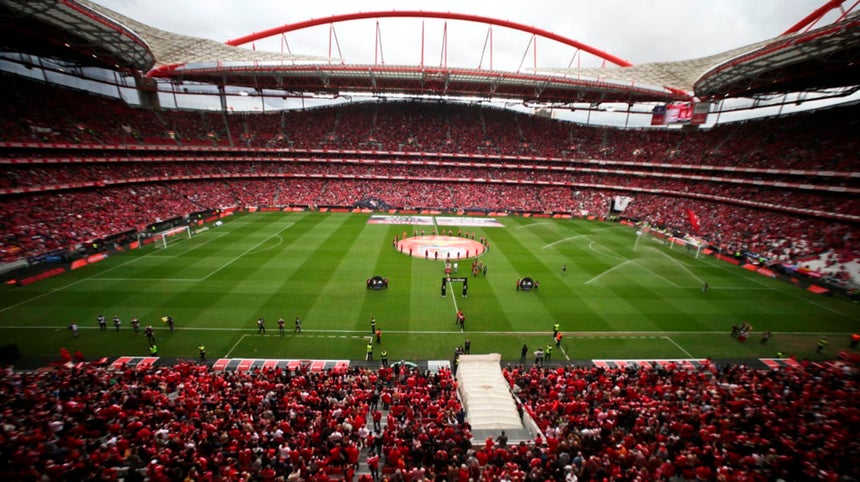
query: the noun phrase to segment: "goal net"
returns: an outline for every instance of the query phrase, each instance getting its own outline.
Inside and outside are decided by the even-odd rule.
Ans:
[[[669,232],[658,230],[647,225],[644,225],[639,228],[634,246],[634,252],[642,241],[652,245],[654,244],[663,246],[667,249],[686,253],[696,258],[700,257],[702,249],[706,246],[702,240],[689,236],[683,238],[675,236]]]
[[[188,239],[192,237],[190,226],[182,226],[173,228],[153,234],[153,243],[156,248],[165,248],[169,245],[181,240]]]

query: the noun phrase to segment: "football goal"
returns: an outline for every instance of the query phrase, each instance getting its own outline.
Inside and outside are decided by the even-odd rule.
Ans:
[[[166,248],[168,245],[184,239],[190,239],[192,236],[191,230],[189,226],[180,226],[156,233],[151,236],[149,242],[153,244],[157,248]]]
[[[656,230],[644,224],[636,233],[637,235],[634,245],[634,251],[639,247],[640,240],[648,242],[652,244],[659,244],[671,250],[678,250],[699,258],[702,250],[705,244],[693,238],[683,238],[677,237],[667,232]]]

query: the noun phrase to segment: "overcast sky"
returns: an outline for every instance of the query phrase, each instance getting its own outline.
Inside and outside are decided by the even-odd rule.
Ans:
[[[493,0],[436,0],[432,2],[408,0],[317,1],[265,0],[96,0],[99,4],[152,26],[173,32],[223,41],[293,22],[361,11],[426,10],[482,15],[537,27],[587,44],[637,64],[658,61],[681,60],[709,55],[776,36],[823,4],[823,0],[542,0],[523,1]],[[381,19],[382,49],[387,64],[414,59],[414,65],[420,61],[420,20]],[[375,20],[334,24],[343,55],[350,61],[367,61],[362,55],[373,55]],[[487,25],[448,21],[448,61],[457,51],[479,60],[487,33]],[[501,60],[506,49],[519,65],[528,46],[529,36],[495,26],[493,30],[494,55]],[[328,27],[323,27],[303,34],[289,34],[287,38],[293,53],[326,54],[328,47]],[[442,21],[426,21],[425,26],[425,63],[438,63],[441,56]],[[539,63],[548,63],[552,58],[542,56],[544,49],[552,51],[551,41],[538,39]],[[257,48],[280,50],[281,40],[276,37],[269,46],[259,41]],[[570,62],[574,50],[566,47],[566,53],[560,54],[565,66]],[[529,49],[528,58],[531,63],[533,53]]]
[[[101,5],[151,26],[169,31],[223,42],[252,33],[300,21],[362,11],[421,10],[481,15],[531,26],[573,39],[638,65],[651,62],[683,60],[714,54],[777,36],[823,4],[825,0],[517,0],[436,0],[432,2],[409,0],[315,1],[309,0],[95,0]],[[375,19],[334,24],[334,31],[337,41],[332,48],[332,57],[342,56],[348,63],[384,62],[389,65],[441,65],[443,61],[442,41],[445,24],[442,20],[398,19],[379,19],[381,40],[377,51]],[[538,38],[536,59],[530,35],[501,27],[492,27],[493,69],[510,71],[572,66],[600,67],[601,59],[547,39]],[[489,69],[488,28],[486,24],[458,21],[447,21],[447,66]],[[328,56],[330,32],[327,25],[255,42],[253,47],[259,50],[282,51],[287,45],[293,54]],[[831,12],[826,21],[831,21],[838,15]]]

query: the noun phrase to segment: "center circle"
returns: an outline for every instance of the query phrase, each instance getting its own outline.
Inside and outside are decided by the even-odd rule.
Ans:
[[[451,236],[430,235],[432,236],[420,236],[407,238],[397,241],[396,248],[399,252],[419,258],[434,260],[449,260],[464,259],[478,256],[484,253],[487,248],[482,243],[466,238]]]

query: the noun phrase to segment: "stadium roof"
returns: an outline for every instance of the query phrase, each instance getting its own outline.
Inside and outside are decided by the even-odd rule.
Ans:
[[[190,81],[301,93],[340,95],[355,92],[371,92],[378,95],[396,94],[518,99],[527,102],[561,104],[579,102],[666,102],[691,98],[712,99],[856,86],[860,77],[860,13],[846,14],[834,23],[812,30],[796,29],[780,37],[699,59],[602,68],[550,68],[527,73],[471,68],[332,63],[328,58],[259,51],[156,29],[86,0],[0,0],[0,20],[5,28],[0,36],[4,48],[178,81]],[[842,4],[833,0],[824,6]]]

